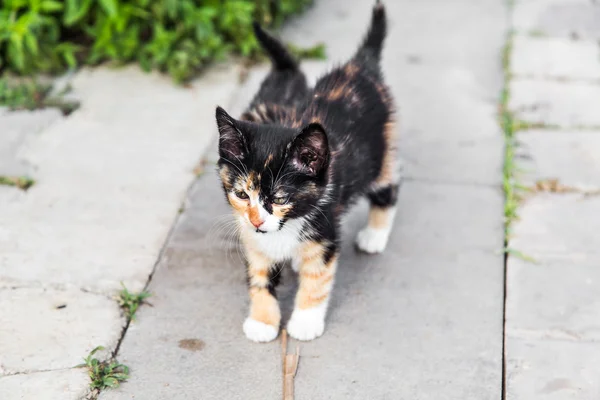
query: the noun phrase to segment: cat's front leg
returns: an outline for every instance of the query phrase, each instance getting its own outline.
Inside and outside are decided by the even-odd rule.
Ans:
[[[243,330],[247,338],[256,342],[268,342],[274,340],[278,335],[281,316],[278,302],[275,296],[275,286],[276,279],[272,279],[274,273],[280,273],[276,269],[276,265],[267,257],[258,251],[245,244],[249,289],[250,305],[249,314],[243,325]]]
[[[316,242],[312,241],[303,244],[300,250],[299,281],[299,286],[295,301],[295,307],[287,327],[288,333],[294,338],[300,340],[311,340],[322,335],[324,331],[327,308],[334,281],[338,258],[337,246],[333,243],[328,241]]]

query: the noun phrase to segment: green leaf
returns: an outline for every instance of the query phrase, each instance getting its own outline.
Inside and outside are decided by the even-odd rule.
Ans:
[[[92,356],[97,352],[105,349],[105,347],[103,346],[98,346],[92,350],[89,355],[90,356]]]
[[[128,379],[129,377],[130,376],[124,373],[113,373],[112,376],[113,377],[118,381],[124,381]]]
[[[36,39],[32,34],[28,33],[24,35],[24,38],[25,46],[30,53],[34,56],[36,56],[39,54],[39,50],[38,43]]]
[[[116,378],[112,377],[104,377],[103,380],[103,384],[108,387],[113,388],[117,387],[119,385],[119,381]]]
[[[111,17],[115,17],[117,14],[117,1],[115,0],[99,0],[99,2],[101,6],[107,14],[107,15]]]
[[[41,3],[41,9],[43,12],[47,12],[49,13],[58,11],[62,11],[64,7],[62,3],[58,1],[50,0],[46,0]]]
[[[88,12],[92,4],[92,0],[66,0],[66,9],[64,14],[63,21],[66,26],[72,26],[79,22]]]

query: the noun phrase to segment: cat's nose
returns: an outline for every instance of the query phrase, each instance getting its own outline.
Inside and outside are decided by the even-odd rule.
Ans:
[[[256,207],[251,207],[248,213],[248,218],[252,225],[258,228],[264,223],[264,221],[260,216],[260,212],[258,208]]]

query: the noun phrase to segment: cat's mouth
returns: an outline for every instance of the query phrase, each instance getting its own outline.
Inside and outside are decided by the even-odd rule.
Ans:
[[[256,232],[258,233],[262,233],[264,234],[268,232],[266,231],[264,231],[258,228],[256,228]]]

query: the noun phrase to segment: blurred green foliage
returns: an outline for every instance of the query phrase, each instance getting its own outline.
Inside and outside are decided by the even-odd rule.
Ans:
[[[168,73],[177,81],[186,80],[207,63],[230,53],[252,56],[258,54],[258,45],[252,33],[252,21],[256,20],[268,27],[278,27],[286,17],[304,10],[313,0],[2,0],[0,11],[0,70],[25,75],[39,72],[56,73],[79,64],[96,64],[107,60],[122,63],[137,61],[146,70],[156,69]]]
[[[68,115],[79,107],[79,102],[66,100],[62,97],[71,89],[68,85],[62,92],[58,93],[52,94],[52,85],[39,82],[35,79],[29,78],[23,79],[19,81],[5,78],[0,78],[0,106],[5,106],[12,110],[31,110],[52,107],[58,108],[64,115]]]

